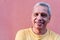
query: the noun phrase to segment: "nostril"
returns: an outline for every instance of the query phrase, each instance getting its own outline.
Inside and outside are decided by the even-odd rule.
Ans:
[[[38,20],[41,21],[41,20],[42,19]]]
[[[40,22],[43,20],[41,19],[37,20]]]
[[[42,19],[37,20],[40,21],[42,21]]]

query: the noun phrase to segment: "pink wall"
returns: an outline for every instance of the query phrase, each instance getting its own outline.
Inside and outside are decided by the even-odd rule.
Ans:
[[[60,15],[60,7],[59,3],[60,5],[60,0],[0,0],[0,40],[14,40],[16,32],[20,29],[30,27],[32,25],[31,22],[31,17],[33,5],[37,2],[41,1],[48,2],[51,6],[52,10],[51,11],[52,17],[50,22],[48,26],[49,28],[56,32],[60,34],[60,17],[59,19]]]

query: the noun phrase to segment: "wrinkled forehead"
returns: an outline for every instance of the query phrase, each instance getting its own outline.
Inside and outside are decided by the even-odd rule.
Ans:
[[[33,13],[39,13],[37,12],[42,13],[40,12],[48,13],[48,8],[43,6],[38,6],[34,8],[33,9]]]

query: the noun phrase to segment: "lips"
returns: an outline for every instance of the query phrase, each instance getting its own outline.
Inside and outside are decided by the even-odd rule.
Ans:
[[[43,23],[43,26],[45,24],[45,20],[41,20],[41,21],[34,22],[37,23],[40,27]]]

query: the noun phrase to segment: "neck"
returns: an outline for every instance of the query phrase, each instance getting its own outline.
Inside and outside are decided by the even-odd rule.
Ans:
[[[46,33],[47,31],[47,29],[46,28],[40,29],[36,28],[32,28],[32,30],[35,34],[40,35],[42,35]]]

